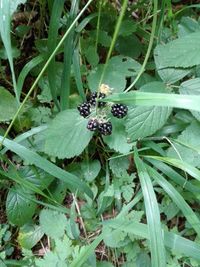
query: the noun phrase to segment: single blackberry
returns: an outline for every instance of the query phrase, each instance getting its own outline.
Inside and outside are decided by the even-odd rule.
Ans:
[[[99,132],[103,135],[111,135],[112,131],[112,126],[111,122],[107,121],[109,122],[105,122],[99,123],[98,128]]]
[[[87,128],[88,130],[93,131],[94,131],[98,129],[98,126],[99,124],[97,119],[91,119],[88,121]]]
[[[91,111],[90,113],[90,104],[86,102],[83,103],[76,108],[78,109],[81,116],[86,117],[89,115],[90,115]]]
[[[94,92],[90,94],[87,99],[88,103],[92,106],[95,106],[96,105],[96,101],[98,96],[98,93],[96,92]],[[100,92],[99,95],[99,100],[100,100],[106,97],[106,96],[105,94]],[[106,103],[104,102],[98,102],[98,107],[102,107],[106,105]]]
[[[128,111],[128,107],[126,105],[120,104],[114,104],[111,109],[111,113],[112,113],[114,117],[121,118],[125,117],[126,116]]]

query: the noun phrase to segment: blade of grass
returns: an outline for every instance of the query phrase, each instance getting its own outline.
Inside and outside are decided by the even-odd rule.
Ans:
[[[44,57],[41,55],[38,56],[32,59],[25,65],[21,71],[17,80],[17,90],[19,97],[20,97],[24,82],[29,72],[34,68],[40,64],[44,61]]]
[[[177,184],[181,186],[189,191],[193,194],[200,194],[200,188],[194,185],[189,181],[178,173],[172,168],[170,167],[166,164],[160,161],[154,160],[155,159],[146,158],[146,160],[152,164],[159,170],[161,171],[168,177]]]
[[[10,150],[17,154],[23,159],[24,159],[30,163],[42,169],[46,172],[59,179],[65,182],[68,188],[74,192],[78,190],[85,193],[90,197],[91,197],[92,199],[93,195],[89,187],[77,177],[66,171],[60,168],[46,159],[42,157],[35,152],[30,150],[23,146],[15,142],[5,138],[4,142],[4,146],[5,146]],[[0,136],[0,140],[1,142],[4,138]]]
[[[111,96],[106,98],[104,101],[108,102],[112,102],[123,103],[128,105],[149,106],[153,106],[172,107],[200,111],[200,96],[196,95],[186,95],[157,93],[137,92],[128,92],[130,93],[125,93],[115,94]]]
[[[184,199],[174,187],[165,179],[164,179],[162,175],[161,175],[155,170],[149,166],[147,168],[149,174],[164,190],[171,198],[173,201],[179,208],[182,212],[186,218],[187,220],[196,232],[199,237],[200,237],[200,221],[196,215]]]
[[[10,67],[12,78],[13,85],[16,99],[17,103],[20,104],[20,101],[19,96],[17,90],[16,78],[15,76],[13,60],[12,51],[11,38],[10,34],[11,30],[11,22],[10,5],[10,1],[6,0],[1,0],[0,3],[0,32],[2,41],[4,45],[5,50],[7,55]]]
[[[3,143],[3,142],[7,136],[13,125],[18,116],[22,109],[24,105],[35,88],[35,87],[42,76],[47,68],[49,64],[59,50],[63,43],[66,38],[78,20],[82,15],[90,4],[91,4],[93,0],[89,0],[87,3],[77,16],[60,41],[48,59],[37,77],[34,82],[26,96],[21,104],[18,109],[18,110],[12,120],[4,135],[3,139],[1,140],[0,147]]]
[[[136,166],[138,173],[144,198],[145,207],[148,226],[149,231],[150,245],[152,263],[150,264],[154,267],[166,266],[165,252],[164,241],[161,226],[159,209],[152,183],[147,171],[145,165],[139,157],[138,154],[137,150],[135,149],[134,157]]]
[[[55,49],[57,45],[58,34],[58,30],[60,25],[60,19],[63,9],[64,5],[64,1],[62,0],[54,0],[53,4],[53,8],[52,8],[50,21],[48,35],[48,39],[47,43],[48,49],[48,57],[52,54]],[[48,78],[50,91],[54,102],[59,110],[60,106],[58,102],[57,97],[58,92],[56,90],[56,78],[55,80],[56,74],[56,62],[55,57],[53,57],[47,68]]]
[[[74,51],[73,58],[73,62],[74,74],[77,87],[79,94],[81,97],[84,102],[86,98],[87,97],[85,97],[83,85],[81,76],[80,63],[79,49],[77,46]]]
[[[165,157],[154,156],[150,156],[148,155],[143,157],[153,159],[167,163],[182,170],[186,172],[193,177],[199,181],[200,181],[200,171],[196,168],[184,161],[177,159]]]
[[[73,27],[68,36],[65,40],[64,45],[64,64],[63,68],[61,84],[60,93],[60,102],[61,110],[65,110],[65,109],[69,108],[69,102],[70,88],[71,68],[74,50],[75,27]],[[67,23],[67,27],[68,29],[76,16],[78,12],[79,2],[79,0],[72,0],[70,13],[69,14]]]

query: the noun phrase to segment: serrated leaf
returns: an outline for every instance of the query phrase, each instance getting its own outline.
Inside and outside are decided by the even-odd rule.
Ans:
[[[41,211],[39,221],[40,219],[40,224],[45,234],[54,239],[57,239],[63,237],[66,229],[67,224],[67,220],[64,214],[56,211],[46,209]]]
[[[196,166],[200,166],[200,157],[198,151],[199,150],[200,152],[200,138],[199,140],[200,132],[200,123],[198,122],[194,122],[186,128],[178,137],[177,140],[180,141],[180,145],[179,143],[173,143],[174,146],[169,148],[167,154],[168,157],[174,158],[185,161],[189,164],[190,164],[196,167]],[[186,146],[182,145],[181,143],[188,145]]]
[[[45,148],[45,152],[50,155],[57,157],[61,159],[66,158],[71,158],[80,155],[85,148],[87,146],[93,135],[92,131],[87,130],[87,126],[88,120],[83,118],[79,115],[78,111],[74,110],[65,110],[57,115],[52,121],[47,130],[46,137]]]
[[[191,79],[187,81],[182,83],[179,90],[181,94],[190,95],[200,95],[200,78],[195,78],[197,79]],[[191,110],[190,110],[194,117],[195,116],[200,122],[200,112],[195,111]]]
[[[112,149],[113,149],[117,152],[119,152],[123,154],[128,153],[131,149],[133,145],[132,144],[128,142],[127,133],[125,132],[125,128],[124,121],[116,118],[111,118],[112,126],[113,126],[112,135],[103,137],[104,142]]]
[[[7,121],[11,119],[12,119],[15,114],[17,110],[17,106],[16,101],[13,95],[11,95],[9,91],[8,91],[2,87],[0,87],[0,122]]]
[[[200,36],[199,32],[195,32],[187,35],[181,38],[179,38],[170,42],[165,45],[159,45],[159,46],[154,54],[162,59],[162,64],[159,68],[175,67],[186,68],[194,66],[200,64],[200,53],[199,49],[200,43]]]
[[[36,245],[42,237],[44,234],[40,226],[36,225],[32,225],[29,224],[25,225],[20,229],[18,237],[18,241],[21,247],[26,249],[30,249]]]
[[[128,57],[122,56],[116,56],[111,58],[108,62],[107,69],[106,67],[106,72],[101,82],[108,85],[110,88],[114,88],[115,92],[121,92],[125,89],[126,83],[126,77],[129,77],[137,74],[142,66],[136,61]],[[98,88],[104,66],[99,64],[96,68],[91,71],[88,77],[88,81],[89,87],[91,91],[96,91]]]
[[[171,108],[165,107],[159,107],[152,106],[148,107],[135,107],[131,109],[129,109],[128,114],[126,126],[126,128],[128,135],[131,139],[132,140],[137,140],[137,139],[152,135],[154,133],[163,126],[166,122],[171,112]],[[162,93],[166,92],[166,90],[165,85],[161,82],[152,82],[140,88],[142,89],[140,90],[144,92]]]
[[[30,220],[34,214],[36,209],[36,203],[33,201],[36,199],[34,195],[29,192],[23,190],[18,186],[14,186],[9,190],[6,201],[6,212],[9,222],[18,226],[22,226]]]

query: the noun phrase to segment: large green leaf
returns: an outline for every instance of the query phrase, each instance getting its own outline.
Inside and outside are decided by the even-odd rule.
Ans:
[[[88,120],[83,118],[79,115],[78,111],[74,110],[65,110],[57,115],[56,117],[49,126],[47,130],[45,148],[45,152],[50,155],[55,156],[62,159],[65,158],[71,158],[80,155],[85,148],[88,144],[93,135],[92,131],[87,130],[87,124]]]
[[[15,114],[17,110],[17,107],[15,98],[11,95],[9,91],[8,91],[2,87],[0,87],[0,122],[7,121],[11,119],[12,119]]]
[[[127,153],[131,150],[132,146],[132,144],[128,143],[127,133],[125,131],[125,125],[124,121],[116,118],[112,118],[111,120],[113,127],[112,135],[103,137],[104,142],[112,149],[113,149],[117,152],[123,153]]]
[[[171,112],[171,108],[165,107],[161,107],[152,106],[148,107],[135,107],[131,108],[128,112],[127,122],[126,127],[128,135],[131,139],[132,140],[137,140],[138,138],[142,138],[148,136],[152,134],[162,127],[166,122]],[[154,93],[167,92],[166,89],[165,85],[161,82],[151,82],[142,87],[141,90],[143,92],[150,92]]]
[[[162,65],[160,65],[160,68],[173,67],[179,67],[186,68],[194,66],[200,64],[200,53],[199,49],[200,43],[200,36],[199,32],[195,32],[187,35],[185,37],[179,38],[170,42],[165,45],[159,46],[154,54],[162,59]]]
[[[53,176],[65,182],[68,188],[74,191],[79,190],[84,193],[88,194],[88,196],[92,197],[93,195],[91,191],[88,186],[77,177],[66,171],[60,168],[43,157],[42,157],[35,152],[30,150],[23,146],[15,142],[8,139],[4,139],[3,145],[7,147],[10,150],[17,154],[23,159],[27,161],[31,164],[33,164]],[[4,137],[0,136],[0,137],[0,142],[2,142]]]
[[[187,81],[182,83],[179,90],[181,94],[190,95],[198,95],[199,97],[200,93],[200,78],[194,78],[196,79],[191,79]],[[195,111],[191,110],[192,114],[200,121],[200,113]]]
[[[119,56],[115,56],[109,60],[104,77],[102,83],[106,84],[111,88],[112,88],[117,92],[121,92],[125,89],[126,83],[126,77],[129,77],[137,74],[140,69],[141,65],[139,63],[132,59],[128,57]],[[98,67],[92,70],[89,75],[88,77],[88,81],[89,85],[91,91],[96,91],[98,88],[104,66],[102,65],[98,65]]]
[[[164,241],[161,225],[160,218],[160,214],[158,205],[152,183],[148,173],[146,169],[145,165],[142,161],[138,156],[137,149],[134,154],[135,163],[137,168],[143,194],[144,198],[145,207],[148,227],[149,233],[150,243],[152,266],[157,267],[164,266],[162,267],[166,266],[165,252]]]
[[[9,222],[16,225],[21,226],[28,222],[32,217],[34,214],[36,209],[35,196],[29,192],[23,190],[18,186],[13,186],[9,191],[6,201],[6,212]]]
[[[199,140],[200,132],[200,123],[196,121],[195,121],[190,125],[177,137],[177,141],[180,142],[180,143],[173,143],[173,146],[172,146],[168,149],[167,156],[172,158],[176,158],[187,162],[187,163],[192,165],[196,167],[196,166],[200,166],[200,158],[199,154],[200,148],[200,138]],[[185,146],[181,144],[181,143],[182,143],[188,146]]]

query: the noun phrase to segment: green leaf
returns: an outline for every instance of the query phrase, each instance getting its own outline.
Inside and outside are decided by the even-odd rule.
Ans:
[[[165,45],[159,45],[155,53],[155,55],[161,58],[162,58],[162,64],[159,68],[174,67],[179,67],[186,68],[194,66],[200,64],[200,53],[199,49],[200,43],[200,37],[199,32],[195,32],[187,35],[181,38],[179,38],[170,42]]]
[[[129,35],[131,36],[127,36],[123,37],[121,36],[117,39],[115,47],[118,52],[122,55],[134,58],[138,58],[140,55],[142,51],[142,45],[139,40],[135,35]],[[134,46],[134,50],[133,48]]]
[[[182,83],[179,90],[181,94],[190,95],[200,95],[200,78],[195,78],[197,79],[191,79]],[[190,110],[194,117],[195,116],[200,122],[200,113],[192,110]]]
[[[159,75],[163,82],[168,84],[172,84],[180,80],[190,73],[191,70],[189,69],[172,68],[163,68],[163,62],[165,59],[159,51],[163,47],[162,45],[158,45],[155,49],[154,52],[154,56],[156,67],[157,70]]]
[[[148,107],[136,107],[129,109],[128,114],[126,126],[126,128],[128,135],[133,141],[153,134],[165,124],[171,112],[171,109],[167,107],[161,107],[152,106]],[[154,93],[162,92],[166,92],[166,88],[164,84],[161,82],[151,82],[142,87],[141,90],[143,92],[148,92],[150,91]]]
[[[128,143],[128,139],[125,130],[124,120],[122,120],[115,118],[111,118],[112,126],[113,126],[112,135],[103,137],[104,142],[112,149],[113,149],[117,152],[119,152],[123,154],[128,153],[131,149],[133,145],[130,143]]]
[[[19,186],[14,186],[9,190],[6,201],[6,212],[9,222],[18,226],[22,226],[30,220],[34,214],[36,209],[36,203],[33,201],[36,199],[34,195],[27,191],[22,190]]]
[[[64,214],[51,210],[45,209],[41,211],[39,221],[40,219],[40,224],[42,228],[42,229],[46,235],[54,239],[57,239],[63,237],[67,226],[67,220]]]
[[[115,92],[121,92],[125,89],[126,83],[126,77],[129,77],[135,75],[139,72],[141,65],[137,62],[134,60],[128,57],[118,56],[116,56],[111,58],[108,62],[107,69],[106,67],[106,72],[101,82],[108,85],[110,88],[114,88]],[[89,87],[91,91],[96,91],[98,88],[104,66],[99,64],[96,68],[91,71],[88,77],[88,81]]]
[[[30,249],[36,245],[43,236],[44,234],[41,228],[41,226],[29,224],[25,225],[19,230],[18,239],[17,237],[19,243],[21,247],[26,249]]]
[[[37,187],[41,190],[43,190],[48,187],[51,183],[53,180],[55,178],[45,172],[39,169],[32,167],[32,168],[27,166],[20,169],[19,168],[19,173],[21,177],[31,183]]]
[[[17,110],[17,107],[15,99],[10,93],[10,92],[5,89],[2,87],[0,87],[0,122],[7,121],[11,119],[12,119],[15,114]]]
[[[45,152],[51,156],[55,156],[61,159],[66,158],[71,158],[80,155],[85,148],[88,144],[93,135],[92,131],[87,130],[87,119],[82,118],[76,110],[65,110],[57,115],[55,119],[53,119],[47,130],[45,148]]]
[[[182,170],[186,172],[193,177],[199,181],[200,181],[200,173],[199,169],[196,168],[189,164],[185,161],[177,159],[167,157],[153,156],[144,156],[148,158],[157,160],[162,161],[169,164]]]
[[[70,189],[76,191],[77,189],[87,194],[91,197],[94,196],[88,186],[77,177],[66,171],[60,168],[46,159],[42,157],[36,153],[17,143],[8,139],[5,139],[3,143],[4,146],[8,149],[19,155],[21,158],[27,161],[31,164],[33,164],[53,176],[65,182],[68,188],[72,188]],[[2,142],[4,137],[0,136],[0,137],[0,142]]]
[[[176,234],[166,231],[162,231],[163,236],[165,245],[169,248],[173,250],[173,253],[182,254],[188,257],[194,258],[195,259],[200,260],[200,256],[199,252],[200,250],[200,246],[197,242],[191,241]],[[124,218],[122,219],[117,219],[105,221],[104,222],[105,225],[109,225],[109,227],[113,229],[117,229],[118,230],[114,230],[118,232],[123,231],[130,234],[133,234],[140,237],[145,239],[149,239],[150,238],[150,234],[148,230],[148,226],[142,223],[140,223],[132,221],[128,221]],[[162,264],[160,267],[163,266]]]
[[[144,198],[145,207],[148,227],[149,231],[150,245],[152,266],[157,267],[164,266],[162,267],[166,266],[165,252],[164,239],[162,233],[162,231],[160,219],[160,214],[158,205],[152,183],[150,178],[147,172],[145,165],[139,157],[137,151],[135,153],[135,161],[138,172],[139,177],[143,194]]]
[[[193,211],[191,208],[184,199],[175,188],[156,171],[153,168],[149,167],[148,168],[148,172],[165,191],[172,199],[180,209],[183,213],[187,220],[196,232],[200,238],[200,221],[197,216]]]
[[[200,159],[199,155],[200,147],[200,142],[199,138],[200,134],[200,123],[196,121],[195,121],[190,125],[177,137],[177,143],[173,142],[173,146],[170,147],[167,152],[167,156],[172,158],[176,158],[180,160],[186,161],[187,163],[192,165],[196,167],[196,166],[200,166]],[[181,142],[182,143],[188,146],[185,146],[181,144]]]
[[[86,161],[81,163],[81,170],[83,175],[86,180],[86,181],[91,182],[96,178],[99,173],[101,169],[101,165],[99,161],[97,160],[93,160],[95,161],[88,162]]]

